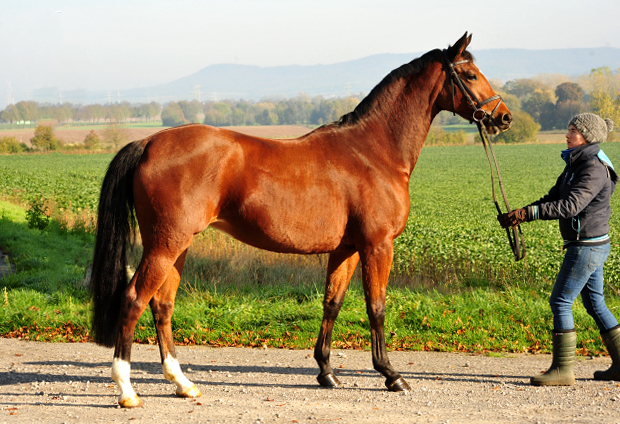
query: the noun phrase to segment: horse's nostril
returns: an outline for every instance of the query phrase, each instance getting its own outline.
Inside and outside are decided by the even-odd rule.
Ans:
[[[502,123],[505,124],[510,124],[512,121],[512,115],[509,113],[504,113],[501,118]]]

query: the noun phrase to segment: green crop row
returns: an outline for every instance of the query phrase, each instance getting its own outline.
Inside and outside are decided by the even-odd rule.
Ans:
[[[441,276],[453,268],[452,277],[459,280],[457,284],[474,286],[489,283],[501,286],[548,287],[553,283],[563,255],[562,242],[556,221],[540,221],[521,224],[528,256],[523,261],[515,262],[507,240],[506,232],[500,228],[496,220],[497,211],[492,198],[490,168],[482,146],[464,146],[460,147],[437,147],[424,149],[411,180],[411,211],[408,224],[403,234],[395,241],[395,271]],[[565,146],[561,144],[494,146],[508,199],[513,209],[529,204],[547,193],[564,167],[559,153]],[[606,268],[606,279],[617,294],[620,289],[620,221],[616,211],[620,211],[620,198],[617,194],[612,200],[611,238],[612,250]],[[602,146],[609,157],[620,165],[620,143],[609,143]],[[496,187],[496,195],[501,208],[506,210],[500,191]]]
[[[493,285],[500,287],[543,288],[548,289],[553,282],[562,258],[562,241],[555,221],[540,221],[521,225],[528,252],[526,260],[516,263],[509,248],[505,231],[500,228],[495,218],[497,213],[492,200],[490,168],[481,146],[424,147],[411,179],[411,211],[407,227],[395,243],[394,274],[413,276],[426,284],[464,287],[473,287]],[[58,153],[49,155],[22,155],[0,156],[0,194],[7,198],[26,202],[33,197],[51,199],[57,206],[74,211],[96,209],[100,185],[107,166],[112,156],[108,154],[72,155]],[[495,146],[507,195],[513,208],[520,207],[538,199],[548,191],[564,167],[559,153],[565,146],[561,144]],[[612,289],[620,294],[620,220],[615,212],[611,220],[612,251],[606,267],[606,278]],[[620,142],[602,145],[609,157],[620,165]],[[612,200],[612,211],[620,210],[620,198],[617,194]],[[501,194],[497,189],[497,197],[504,210]]]
[[[55,153],[47,155],[6,155],[0,156],[0,193],[3,197],[21,202],[28,202],[34,198],[41,198],[52,200],[58,207],[70,210],[75,212],[83,209],[95,210],[97,206],[100,187],[105,170],[112,157],[110,154],[75,155]]]

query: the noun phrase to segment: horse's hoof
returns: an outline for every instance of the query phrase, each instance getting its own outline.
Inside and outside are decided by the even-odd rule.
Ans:
[[[132,395],[134,396],[130,396],[122,397],[124,396],[119,396],[118,403],[122,408],[138,408],[143,407],[143,403],[141,399],[136,395]]]
[[[184,389],[177,389],[176,394],[179,397],[190,398],[194,398],[199,397],[202,395],[198,388],[197,388],[195,384],[193,384],[189,387]]]
[[[389,384],[387,380],[386,382],[386,386],[389,391],[396,392],[410,391],[411,389],[407,382],[401,377],[396,380],[390,383]]]
[[[317,380],[322,387],[337,388],[342,387],[342,384],[336,377],[333,373],[328,373],[330,374],[322,375],[317,376]]]

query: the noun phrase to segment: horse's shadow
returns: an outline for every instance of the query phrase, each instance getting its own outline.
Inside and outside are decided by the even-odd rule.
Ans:
[[[229,365],[211,364],[203,365],[189,364],[184,367],[188,372],[188,377],[196,383],[208,386],[281,387],[300,388],[316,388],[316,384],[271,382],[267,383],[249,383],[230,380],[226,373],[238,375],[245,373],[290,376],[316,376],[319,368],[311,367],[269,366],[249,365]],[[70,374],[73,368],[85,368],[90,369],[103,368],[110,369],[112,362],[49,361],[24,362],[23,365],[38,366],[67,367],[64,374],[33,372],[0,372],[0,386],[18,384],[41,383],[83,382],[88,381],[92,384],[111,383],[108,372],[89,375]],[[426,381],[435,380],[445,382],[491,384],[498,384],[506,383],[508,379],[512,385],[529,385],[529,376],[514,375],[483,374],[463,372],[436,373],[409,371],[405,371],[400,374],[405,378],[411,380]],[[160,363],[152,362],[132,362],[132,383],[154,384],[168,382],[163,377]],[[338,369],[334,372],[346,384],[348,379],[357,378],[374,378],[382,382],[382,376],[374,370]],[[213,373],[214,379],[199,378],[202,373]],[[382,385],[375,389],[367,390],[384,390]],[[364,390],[364,388],[357,387],[355,389]]]

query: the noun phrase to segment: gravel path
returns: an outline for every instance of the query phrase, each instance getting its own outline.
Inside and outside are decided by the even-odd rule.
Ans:
[[[0,423],[149,423],[314,423],[318,422],[369,423],[620,423],[620,383],[591,381],[592,372],[609,366],[609,358],[581,359],[576,365],[577,384],[571,387],[540,388],[529,386],[529,377],[547,368],[550,362],[550,355],[507,355],[503,357],[429,352],[391,352],[391,362],[406,378],[412,389],[410,393],[391,393],[384,390],[383,379],[372,369],[370,352],[333,350],[332,363],[345,387],[333,390],[319,388],[315,379],[318,369],[309,350],[190,347],[177,347],[177,353],[186,375],[198,385],[204,395],[196,400],[175,398],[173,385],[162,378],[157,346],[133,345],[132,382],[144,401],[145,408],[129,410],[116,408],[118,390],[109,376],[113,350],[90,344],[56,344],[0,339]]]

